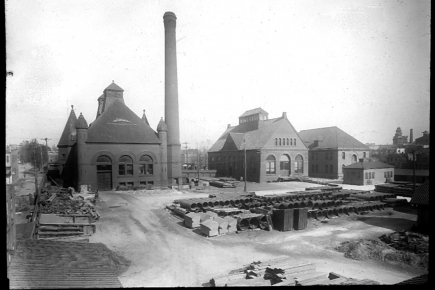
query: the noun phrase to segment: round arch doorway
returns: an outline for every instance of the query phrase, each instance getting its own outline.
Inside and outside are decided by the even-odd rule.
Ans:
[[[106,155],[102,155],[98,157],[96,161],[97,165],[97,186],[98,190],[104,191],[105,190],[111,190],[112,188],[112,163],[111,159],[107,156]]]
[[[289,176],[291,171],[290,168],[290,157],[286,154],[280,156],[280,171],[279,175],[282,177],[284,177]]]

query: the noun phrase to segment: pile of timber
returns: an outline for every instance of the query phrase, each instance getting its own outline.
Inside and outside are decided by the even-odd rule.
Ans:
[[[411,184],[402,184],[387,183],[383,184],[379,184],[375,185],[375,191],[379,192],[392,193],[407,196],[412,196],[413,190],[413,185]]]
[[[96,225],[92,224],[92,220],[91,216],[87,215],[64,215],[42,214],[38,220],[37,224],[36,235],[37,239],[59,240],[60,239],[82,238],[88,236],[89,236],[96,232]]]
[[[210,285],[215,287],[224,286],[300,286],[323,285],[335,285],[358,284],[365,285],[380,284],[371,280],[358,280],[341,276],[332,272],[317,272],[315,264],[309,261],[296,261],[288,256],[281,256],[271,260],[254,262],[241,268],[230,271],[227,275],[213,278],[209,281]]]

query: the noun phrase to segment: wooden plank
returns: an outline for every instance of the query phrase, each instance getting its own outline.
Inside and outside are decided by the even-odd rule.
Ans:
[[[322,272],[313,272],[315,273],[310,273],[297,276],[296,278],[297,284],[304,285],[307,283],[323,279],[328,277],[328,273]]]

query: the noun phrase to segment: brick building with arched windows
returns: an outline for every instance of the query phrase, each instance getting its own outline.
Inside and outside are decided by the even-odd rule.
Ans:
[[[239,117],[239,125],[235,126],[228,125],[227,129],[212,146],[208,152],[208,159],[209,169],[213,169],[217,170],[216,177],[232,177],[240,180],[244,175],[245,151],[246,149],[246,177],[248,181],[259,182],[275,181],[280,177],[308,176],[308,149],[301,140],[297,132],[289,121],[285,112],[280,118],[268,119],[268,113],[260,108],[247,111]]]
[[[157,132],[150,127],[144,111],[142,118],[138,117],[135,113],[128,108],[124,102],[123,94],[124,90],[113,82],[104,91],[103,95],[98,98],[98,107],[95,121],[88,126],[82,113],[77,119],[73,108],[58,145],[59,151],[59,169],[65,186],[71,186],[77,189],[82,185],[89,185],[98,190],[110,190],[115,188],[119,185],[127,186],[150,185],[163,186],[172,185],[177,181],[168,179],[167,126],[162,117],[157,127]]]

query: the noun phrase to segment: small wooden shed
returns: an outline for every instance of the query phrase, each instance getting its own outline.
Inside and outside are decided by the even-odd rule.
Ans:
[[[237,219],[233,217],[229,216],[227,216],[223,218],[228,221],[228,233],[232,233],[237,231]]]
[[[186,214],[184,218],[184,222],[185,226],[189,227],[190,228],[196,228],[200,227],[200,217],[198,214],[191,212],[187,214]]]
[[[209,237],[213,236],[217,236],[219,233],[219,224],[211,219],[208,219],[203,222],[200,223],[200,228],[202,233],[207,236]]]
[[[229,233],[228,232],[228,221],[226,219],[218,217],[214,217],[214,221],[216,221],[219,225],[218,231],[220,235]]]
[[[212,220],[212,217],[210,215],[200,212],[198,214],[200,217],[200,223],[201,223],[206,220],[211,218]]]

